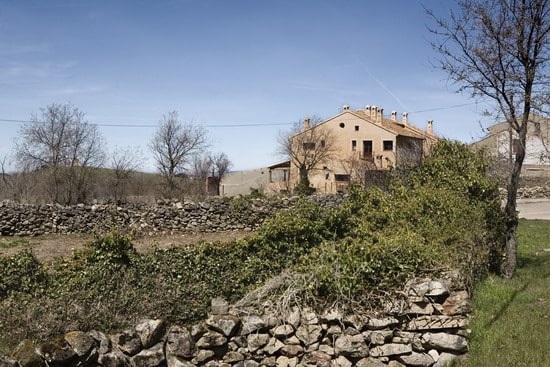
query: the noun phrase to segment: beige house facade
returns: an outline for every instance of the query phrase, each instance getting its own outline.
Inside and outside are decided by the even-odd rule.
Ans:
[[[428,121],[427,129],[423,130],[411,124],[408,120],[408,113],[403,113],[398,120],[395,110],[388,118],[384,114],[384,110],[380,107],[367,105],[363,110],[353,110],[344,105],[341,113],[312,127],[307,118],[304,122],[303,130],[290,138],[290,145],[292,150],[289,166],[289,176],[284,184],[286,191],[292,192],[298,183],[300,176],[300,167],[309,164],[308,175],[311,187],[320,193],[332,193],[345,191],[351,183],[362,184],[382,171],[401,166],[412,166],[418,164],[438,139],[433,133],[433,121]],[[282,184],[273,182],[268,184],[270,192],[283,191],[275,186]],[[323,148],[329,152],[323,155]]]
[[[530,176],[545,176],[550,175],[550,119],[541,116],[536,114],[531,114],[527,127],[526,144],[526,153],[523,164],[523,170],[522,174]],[[485,149],[489,155],[503,162],[513,163],[520,141],[516,132],[511,129],[509,122],[502,122],[489,127],[487,136],[479,141],[472,144],[473,149]]]

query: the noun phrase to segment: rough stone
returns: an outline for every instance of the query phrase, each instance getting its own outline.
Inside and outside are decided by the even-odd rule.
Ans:
[[[138,353],[142,348],[141,339],[137,332],[133,331],[127,330],[112,336],[112,344],[116,345],[123,353],[127,355],[132,356]]]
[[[272,335],[278,338],[288,337],[294,333],[294,329],[292,325],[286,324],[278,326],[272,330]]]
[[[467,351],[468,347],[468,340],[461,336],[452,334],[444,333],[424,333],[421,338],[423,343],[426,347],[445,351],[458,352],[463,352]]]
[[[259,331],[266,327],[266,323],[265,323],[264,319],[256,315],[248,315],[241,318],[242,325],[241,334],[242,335],[246,335],[254,332]]]
[[[449,316],[469,314],[472,310],[472,304],[468,292],[465,291],[453,292],[442,304],[442,309],[444,314]]]
[[[304,345],[308,346],[319,341],[322,335],[322,328],[318,325],[304,324],[299,327],[296,331],[296,336]]]
[[[166,324],[164,320],[156,319],[158,320],[146,320],[136,325],[135,329],[140,338],[143,348],[149,348],[154,345],[158,343],[164,335],[166,331]]]
[[[247,341],[248,349],[252,352],[253,352],[267,345],[270,340],[270,335],[268,334],[249,334],[247,337]]]
[[[227,339],[223,334],[213,331],[209,331],[201,337],[196,343],[196,345],[200,348],[208,348],[219,347],[224,345],[227,343]]]
[[[397,319],[393,318],[384,318],[380,319],[374,318],[370,318],[367,322],[366,327],[370,330],[377,330],[382,329],[398,324],[399,322]]]
[[[167,354],[176,356],[177,357],[187,358],[191,358],[194,350],[195,344],[191,335],[187,328],[174,325],[169,328],[166,338],[166,350]]]
[[[225,315],[212,315],[206,320],[206,324],[211,328],[216,331],[222,333],[225,337],[230,337],[236,334],[240,325],[240,320],[237,316],[229,315],[223,314]]]
[[[156,367],[161,365],[165,360],[165,356],[163,348],[163,342],[159,342],[159,343],[147,349],[141,351],[135,355],[130,359],[132,366],[137,367]]]
[[[355,366],[358,367],[387,367],[387,365],[380,360],[375,358],[369,358],[364,358],[356,362]]]
[[[413,352],[412,351],[412,346],[409,344],[384,344],[370,349],[370,355],[374,357],[383,357],[388,356],[399,355]]]
[[[422,316],[414,319],[409,322],[406,326],[406,330],[426,330],[449,329],[455,329],[462,328],[468,325],[468,321],[465,317],[460,317],[440,315],[435,315],[433,316]]]
[[[361,358],[369,356],[369,349],[365,342],[364,335],[358,334],[353,336],[347,335],[342,335],[337,338],[334,345],[335,353],[339,355],[356,358]]]
[[[89,335],[83,332],[79,331],[74,331],[65,334],[64,337],[71,347],[76,353],[80,357],[84,356],[89,354],[94,346],[95,342],[93,338]]]
[[[406,366],[417,367],[428,367],[434,364],[434,360],[429,354],[412,352],[414,353],[406,355],[401,355],[397,357],[398,361],[403,362]]]

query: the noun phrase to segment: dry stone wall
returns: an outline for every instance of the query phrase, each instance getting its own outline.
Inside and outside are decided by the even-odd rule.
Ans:
[[[64,206],[55,204],[37,205],[27,205],[10,202],[0,202],[0,235],[9,236],[34,236],[54,233],[58,234],[104,232],[114,228],[130,230],[144,234],[162,234],[186,231],[199,231],[206,232],[240,230],[254,230],[266,219],[281,209],[290,207],[296,202],[297,197],[277,199],[255,199],[239,202],[223,199],[200,202],[184,202],[169,200],[159,200],[156,205],[136,204],[117,205],[103,204]],[[324,205],[336,205],[342,201],[342,195],[326,195],[312,198]]]
[[[210,367],[297,367],[302,366],[339,367],[384,367],[415,366],[438,367],[446,366],[467,352],[468,346],[470,300],[466,291],[450,290],[448,282],[423,279],[410,282],[399,299],[388,302],[388,308],[384,313],[375,315],[344,315],[337,310],[329,310],[320,314],[306,308],[293,308],[284,312],[273,312],[268,309],[257,312],[237,308],[220,299],[213,300],[210,315],[204,322],[189,328],[178,325],[167,325],[163,320],[144,320],[132,329],[109,335],[96,331],[72,331],[41,344],[23,340],[11,357],[0,358],[0,367],[90,366],[175,367],[205,366]]]

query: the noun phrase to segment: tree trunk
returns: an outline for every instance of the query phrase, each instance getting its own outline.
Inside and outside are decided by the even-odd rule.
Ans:
[[[516,232],[518,224],[517,201],[517,192],[519,187],[521,171],[525,154],[525,147],[528,119],[526,114],[520,126],[519,132],[519,142],[513,167],[508,186],[507,199],[505,207],[505,213],[508,218],[506,228],[505,258],[501,266],[501,277],[508,279],[512,278],[517,267],[517,260],[518,242],[516,236]]]

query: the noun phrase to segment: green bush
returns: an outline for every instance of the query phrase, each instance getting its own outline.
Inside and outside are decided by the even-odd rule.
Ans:
[[[233,302],[280,274],[297,274],[301,276],[280,277],[291,282],[270,293],[275,302],[288,289],[284,304],[303,303],[319,307],[336,303],[350,307],[378,307],[382,297],[399,289],[411,277],[437,274],[450,269],[460,269],[465,276],[466,288],[500,261],[504,219],[495,184],[485,176],[486,162],[462,144],[443,141],[434,148],[432,155],[417,168],[405,173],[397,171],[386,189],[351,190],[342,206],[334,208],[322,207],[314,200],[302,196],[292,208],[280,212],[265,221],[257,232],[246,239],[229,243],[200,243],[188,248],[159,249],[145,254],[136,253],[131,236],[114,231],[97,238],[72,257],[42,266],[28,251],[9,258],[0,258],[0,326],[4,343],[14,346],[23,338],[45,338],[68,329],[116,331],[129,326],[141,317],[162,318],[179,324],[193,324],[206,316],[212,298],[221,296]],[[243,198],[231,202],[232,210],[248,210],[250,200]]]

